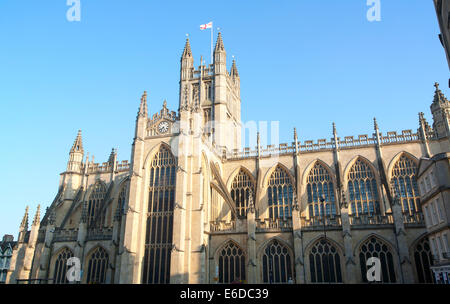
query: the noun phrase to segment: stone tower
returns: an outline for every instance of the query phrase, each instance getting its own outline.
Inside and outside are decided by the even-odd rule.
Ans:
[[[179,104],[181,128],[183,128],[183,124],[192,125],[193,117],[182,114],[188,110],[201,114],[203,130],[210,137],[210,141],[229,150],[241,148],[241,119],[240,80],[235,60],[233,62],[230,73],[227,71],[226,60],[226,53],[221,33],[219,33],[215,47],[214,54],[214,63],[208,66],[204,65],[202,58],[198,69],[194,69],[194,60],[189,39],[187,39],[181,60],[180,85],[180,100]]]

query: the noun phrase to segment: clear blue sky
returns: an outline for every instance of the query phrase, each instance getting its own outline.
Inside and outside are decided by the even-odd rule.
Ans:
[[[170,109],[178,110],[179,61],[183,49],[186,32],[190,34],[192,48],[197,66],[201,55],[209,59],[210,32],[198,30],[200,24],[214,21],[214,27],[221,27],[230,65],[232,54],[236,57],[241,80],[242,121],[279,120],[281,142],[292,142],[292,128],[296,126],[301,140],[331,138],[331,122],[336,122],[340,136],[372,134],[373,120],[375,115],[383,132],[418,128],[418,112],[423,111],[431,121],[429,108],[437,80],[447,94],[448,69],[444,51],[438,39],[439,30],[432,0],[381,0],[381,22],[368,22],[366,0],[217,1],[81,0],[81,22],[67,22],[66,17],[66,0],[0,0],[0,98],[1,110],[0,129],[2,172],[0,187],[0,234],[10,233],[17,237],[18,228],[25,206],[29,204],[33,216],[38,203],[46,207],[50,205],[58,189],[59,174],[65,170],[68,154],[78,129],[83,129],[84,148],[100,162],[106,161],[112,147],[118,148],[119,159],[129,159],[136,115],[141,94],[145,90],[149,91],[150,113],[158,111],[166,98]]]

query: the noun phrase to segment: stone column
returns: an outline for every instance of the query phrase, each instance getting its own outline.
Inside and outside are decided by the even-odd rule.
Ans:
[[[292,213],[293,228],[294,250],[295,271],[296,273],[295,282],[298,284],[305,284],[306,282],[304,266],[304,254],[303,249],[302,234],[300,214],[300,208],[297,202],[297,199],[295,195],[294,199],[294,203]]]
[[[395,229],[395,233],[397,240],[398,252],[400,263],[401,278],[404,279],[402,283],[407,284],[414,283],[414,279],[412,263],[410,259],[407,240],[406,235],[403,218],[402,208],[400,204],[400,200],[397,196],[393,200],[392,210],[394,222]]]
[[[342,201],[341,206],[341,219],[343,236],[344,244],[344,250],[346,275],[343,279],[344,283],[353,283],[351,284],[357,283],[356,274],[356,265],[355,258],[353,254],[353,244],[351,232],[351,228],[349,214],[348,203],[347,203],[344,191],[342,191],[341,198]]]
[[[247,276],[247,282],[250,284],[256,284],[258,279],[257,277],[257,273],[256,269],[257,265],[256,238],[256,224],[255,211],[255,207],[253,199],[253,194],[250,190],[247,217],[247,233],[248,237],[247,244],[248,257]]]

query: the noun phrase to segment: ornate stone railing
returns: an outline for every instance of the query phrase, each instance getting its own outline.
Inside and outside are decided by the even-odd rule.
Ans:
[[[371,136],[365,134],[356,136],[347,136],[343,138],[337,137],[337,141],[340,149],[349,149],[359,147],[375,145],[376,143],[376,138],[374,134]],[[400,135],[395,132],[387,132],[385,136],[380,132],[380,143],[383,145],[413,142],[419,141],[420,137],[418,133],[413,133],[412,130],[403,130]],[[335,148],[335,143],[334,139],[320,139],[315,142],[311,140],[308,140],[298,143],[298,149],[299,153],[307,153],[327,150]],[[277,145],[269,145],[265,147],[260,147],[260,157],[266,157],[272,155],[276,155],[291,154],[295,152],[295,143],[289,144],[285,143]],[[257,149],[245,148],[241,150],[236,149],[231,151],[224,151],[222,157],[228,159],[239,159],[252,158],[258,155]]]
[[[255,220],[256,224],[256,231],[287,231],[292,230],[292,219],[290,218],[283,219],[283,218],[272,219],[270,218],[266,218],[264,219],[257,219]]]
[[[302,229],[305,228],[305,230],[324,230],[336,228],[341,228],[342,224],[340,215],[336,215],[332,216],[328,216],[324,217],[318,216],[309,218],[303,217],[301,219],[301,223]]]
[[[394,223],[392,214],[391,213],[387,213],[384,215],[371,215],[365,214],[357,216],[355,215],[349,215],[350,223],[353,226],[360,226],[381,225],[391,225]]]
[[[420,226],[425,225],[423,213],[413,213],[415,214],[404,213],[403,216],[403,220],[404,224],[409,226],[412,225],[416,225]]]
[[[227,232],[234,231],[236,228],[236,222],[234,221],[228,222],[223,220],[221,221],[211,221],[210,224],[210,231],[213,232]]]
[[[112,235],[113,229],[109,227],[105,228],[89,228],[87,232],[87,240],[110,240],[112,239]]]
[[[78,228],[68,229],[59,229],[55,228],[53,240],[55,242],[66,242],[75,241],[77,240],[78,232]]]

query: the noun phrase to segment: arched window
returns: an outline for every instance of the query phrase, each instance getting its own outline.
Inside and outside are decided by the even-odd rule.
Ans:
[[[88,227],[92,227],[96,226],[98,227],[102,227],[104,222],[104,217],[102,217],[100,222],[96,224],[96,218],[103,202],[104,198],[106,194],[106,188],[103,183],[99,182],[97,182],[94,186],[94,187],[89,197],[88,206]]]
[[[307,191],[308,201],[309,215],[310,217],[321,216],[324,214],[333,216],[336,215],[336,202],[335,198],[334,185],[331,177],[327,169],[321,164],[318,161],[311,170],[308,176],[307,181]],[[321,203],[321,198],[323,198],[325,202]]]
[[[72,257],[74,256],[72,251],[67,248],[63,248],[59,253],[56,259],[54,266],[54,270],[53,283],[56,284],[67,284],[69,283],[66,277],[67,271],[68,269],[67,264],[67,260]]]
[[[371,215],[376,214],[380,214],[380,207],[377,183],[375,178],[375,174],[370,167],[365,161],[358,159],[353,165],[348,175],[348,188],[352,214],[358,216],[362,214],[366,214]]]
[[[392,171],[391,185],[392,185],[394,191],[393,195],[397,195],[401,200],[403,212],[411,215],[415,213],[421,213],[420,198],[416,177],[417,166],[415,162],[410,158],[405,155],[402,155],[395,165]]]
[[[174,157],[167,147],[162,146],[152,161],[150,171],[149,196],[145,248],[143,271],[143,283],[148,284],[165,284],[169,283],[170,275],[170,267],[172,243],[173,221],[174,202],[175,198],[176,170],[176,162]]]
[[[248,173],[241,169],[236,177],[235,177],[231,186],[231,196],[236,205],[236,213],[238,217],[245,218],[247,213],[248,204],[249,198],[250,193],[254,194],[254,184],[251,178]]]
[[[291,255],[289,249],[278,241],[273,239],[266,247],[263,253],[262,259],[263,265],[263,283],[287,283],[290,279],[294,280],[294,274]]]
[[[384,283],[395,283],[396,281],[395,270],[394,266],[393,255],[389,247],[382,241],[375,237],[370,237],[361,245],[360,250],[359,257],[360,261],[361,271],[362,278],[364,282],[368,282],[367,277],[367,260],[372,257],[375,257],[379,259],[381,264],[381,281]]]
[[[430,266],[433,266],[433,262],[432,253],[429,242],[428,237],[424,237],[416,246],[414,250],[414,256],[417,274],[419,283],[434,283],[435,279],[432,271]]]
[[[125,207],[126,200],[127,186],[129,185],[125,184],[122,188],[119,194],[118,199],[118,209],[119,209],[121,214],[123,214]]]
[[[219,260],[219,283],[230,283],[240,281],[244,281],[246,278],[246,271],[245,254],[242,249],[233,242],[229,242],[228,244],[223,247],[220,251]]]
[[[288,173],[281,167],[277,165],[277,167],[270,177],[268,185],[268,195],[269,217],[274,220],[278,218],[285,219],[292,217],[291,205],[292,206],[294,188],[292,183],[293,183]]]
[[[88,264],[87,273],[87,277],[86,284],[104,284],[106,281],[106,275],[108,266],[109,256],[105,249],[101,247],[97,247],[90,256]]]
[[[325,239],[321,239],[312,247],[309,256],[310,263],[311,283],[320,283],[324,282],[329,283],[337,283],[342,282],[342,277],[340,260],[340,256],[336,248],[330,242]]]

